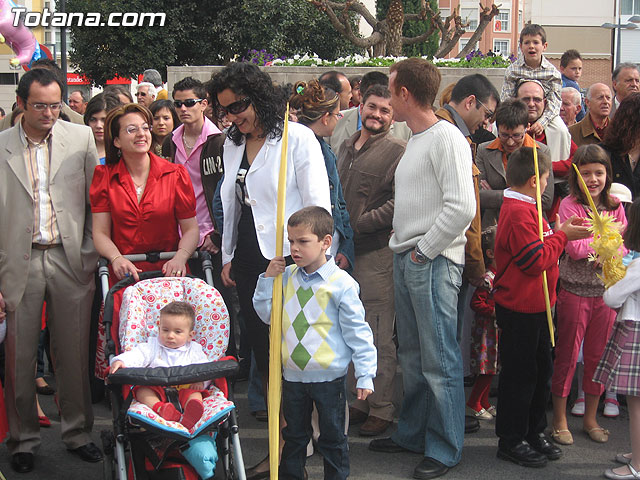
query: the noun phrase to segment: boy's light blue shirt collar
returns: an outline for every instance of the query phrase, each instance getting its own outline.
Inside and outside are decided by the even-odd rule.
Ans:
[[[314,275],[319,275],[326,282],[336,270],[338,268],[333,257],[330,255],[325,255],[327,259],[327,262],[311,274],[307,273],[303,267],[298,269],[304,281],[308,281],[313,278]]]

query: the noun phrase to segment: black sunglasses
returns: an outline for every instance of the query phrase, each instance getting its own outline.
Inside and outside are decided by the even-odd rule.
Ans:
[[[239,114],[243,112],[248,108],[251,103],[251,99],[248,97],[246,97],[229,105],[225,107],[221,105],[217,105],[217,112],[219,117],[221,118],[229,114],[235,115]]]
[[[189,99],[182,101],[178,100],[174,100],[174,104],[177,109],[181,108],[184,104],[187,108],[190,108],[197,104],[203,101],[203,99]]]

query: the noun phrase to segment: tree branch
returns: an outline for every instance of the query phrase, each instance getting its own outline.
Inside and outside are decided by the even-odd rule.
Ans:
[[[458,54],[455,58],[464,58],[469,53],[470,53],[488,25],[490,24],[494,17],[498,15],[500,6],[494,4],[490,7],[484,7],[480,3],[481,10],[480,17],[480,21],[477,28],[467,44]]]
[[[466,31],[462,22],[462,20],[459,14],[459,7],[456,7],[450,16],[448,17],[443,26],[446,30],[441,29],[441,37],[442,35],[440,46],[434,56],[437,58],[441,58],[451,51],[455,46],[460,38]],[[453,28],[449,27],[453,20]]]
[[[412,45],[423,42],[427,41],[430,36],[434,33],[435,29],[432,24],[427,31],[422,34],[418,36],[412,37],[402,37],[402,45]]]
[[[374,17],[362,3],[352,0],[342,3],[325,0],[309,0],[316,8],[327,15],[334,28],[348,40],[355,45],[362,48],[368,48],[377,44],[383,41],[383,36],[379,31],[381,22]],[[348,14],[350,10],[363,16],[367,22],[373,27],[373,33],[368,37],[359,37],[352,30]],[[339,17],[334,10],[342,11],[342,18]]]
[[[310,0],[316,7],[319,4],[330,8],[334,10],[343,10],[345,11],[350,10],[362,16],[371,27],[375,27],[379,21],[367,8],[364,4],[356,0],[348,0],[344,3],[327,0]]]

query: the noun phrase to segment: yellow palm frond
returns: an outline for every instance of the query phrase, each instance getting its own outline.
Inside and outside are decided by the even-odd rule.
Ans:
[[[608,288],[624,277],[626,272],[626,267],[622,264],[623,250],[623,241],[621,232],[624,226],[608,213],[599,213],[577,167],[573,165],[583,193],[590,203],[591,211],[588,215],[591,224],[589,230],[593,235],[593,239],[590,245],[594,249],[594,254],[589,254],[589,260],[593,261],[597,261],[602,264],[603,275],[598,277],[602,280],[606,288]]]

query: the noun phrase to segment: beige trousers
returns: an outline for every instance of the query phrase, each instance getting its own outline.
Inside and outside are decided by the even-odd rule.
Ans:
[[[356,254],[353,275],[360,285],[360,296],[364,305],[366,319],[373,333],[374,343],[377,349],[377,372],[374,382],[374,393],[368,397],[365,401],[355,400],[352,406],[371,415],[392,422],[394,415],[393,401],[397,363],[396,346],[393,340],[395,317],[393,273],[393,252],[387,247],[360,255]]]
[[[43,305],[46,300],[51,341],[51,353],[56,375],[58,402],[61,412],[61,427],[62,439],[67,448],[73,449],[89,443],[93,421],[88,372],[88,351],[90,312],[95,284],[92,275],[88,284],[80,284],[73,274],[62,246],[42,251],[33,248],[29,266],[27,287],[16,310],[7,312],[6,362],[5,369],[5,399],[10,431],[10,437],[7,444],[10,453],[27,452],[35,453],[40,444],[40,431],[36,403],[36,390],[34,376]]]

